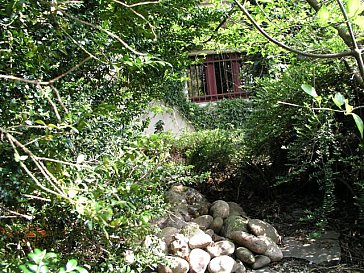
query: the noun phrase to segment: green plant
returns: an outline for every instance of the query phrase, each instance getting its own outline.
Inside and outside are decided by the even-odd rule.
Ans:
[[[35,249],[34,251],[28,254],[28,261],[24,264],[20,265],[19,267],[23,273],[32,273],[30,272],[39,273],[57,272],[60,273],[77,273],[75,272],[83,273],[89,272],[83,267],[79,266],[77,260],[73,259],[68,260],[65,266],[61,267],[58,267],[59,261],[58,255],[53,252],[48,252],[45,250]]]

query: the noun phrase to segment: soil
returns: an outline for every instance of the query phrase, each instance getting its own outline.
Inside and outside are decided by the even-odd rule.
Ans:
[[[301,239],[310,238],[314,236],[319,236],[323,230],[318,229],[315,222],[302,220],[307,217],[307,210],[314,210],[322,205],[320,203],[321,198],[315,194],[318,190],[309,186],[305,188],[297,189],[288,188],[284,186],[280,188],[258,190],[243,184],[237,181],[229,181],[224,183],[205,185],[197,190],[204,194],[211,202],[220,199],[227,201],[233,201],[239,203],[250,217],[264,220],[272,224],[278,231],[282,237],[284,243],[284,238],[289,236],[298,237]],[[281,261],[277,263],[273,263],[268,267],[276,272],[287,273],[304,273],[308,272],[313,273],[355,273],[364,272],[364,224],[357,221],[357,209],[347,196],[339,196],[337,203],[337,209],[329,215],[325,226],[325,230],[337,231],[340,235],[339,239],[341,248],[341,261],[338,263],[319,265],[311,264],[305,260],[290,258],[285,258]]]

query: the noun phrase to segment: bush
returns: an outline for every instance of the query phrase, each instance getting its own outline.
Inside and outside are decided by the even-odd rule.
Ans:
[[[212,176],[216,178],[222,175],[226,177],[233,174],[237,167],[237,165],[244,156],[243,135],[242,131],[237,131],[233,132],[221,129],[217,129],[213,130],[203,130],[192,133],[185,134],[178,138],[175,143],[175,147],[184,155],[187,164],[194,166],[194,171],[198,173],[211,172]]]
[[[263,79],[258,82],[257,95],[253,100],[253,112],[247,122],[246,144],[250,158],[265,171],[267,186],[277,185],[283,183],[293,184],[294,190],[300,190],[306,185],[315,183],[318,187],[322,202],[321,208],[314,212],[310,212],[311,218],[317,220],[318,223],[325,223],[326,218],[335,208],[335,190],[338,186],[346,185],[346,190],[360,197],[360,191],[354,190],[356,184],[363,180],[357,171],[359,159],[363,153],[354,122],[342,114],[336,114],[332,111],[313,109],[313,107],[330,108],[335,109],[335,105],[329,96],[341,91],[348,98],[355,87],[350,79],[343,73],[344,69],[339,65],[319,63],[314,66],[305,62],[291,67],[277,79]],[[301,85],[307,83],[314,84],[318,94],[323,98],[320,106],[315,104],[310,96],[303,92]],[[356,104],[361,102],[351,102]]]

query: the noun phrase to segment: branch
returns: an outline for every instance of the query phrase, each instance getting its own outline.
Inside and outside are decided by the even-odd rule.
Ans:
[[[123,46],[132,52],[137,55],[144,56],[148,55],[147,54],[139,52],[131,47],[123,40],[117,35],[99,26],[83,20],[75,17],[63,11],[59,11],[63,14],[68,17],[80,23],[90,26],[103,32],[120,42]]]
[[[57,89],[52,85],[51,86],[52,89],[55,93],[58,101],[62,107],[65,113],[69,113],[68,109],[66,107],[63,102]]]
[[[353,29],[345,9],[341,0],[337,0],[338,3],[340,7],[340,9],[345,19],[346,24],[349,31],[350,36],[352,41],[353,46],[354,56],[357,62],[359,69],[360,74],[363,79],[364,79],[364,64],[361,50],[359,47],[355,37]]]
[[[272,37],[261,27],[259,25],[251,15],[246,9],[238,0],[234,0],[240,9],[249,20],[254,26],[266,39],[280,47],[285,49],[288,51],[304,56],[312,58],[319,58],[323,59],[338,58],[346,57],[354,55],[352,51],[347,51],[339,53],[325,54],[321,54],[309,53],[292,48],[285,44],[279,41]]]
[[[153,4],[157,4],[161,2],[159,1],[144,1],[146,2],[141,2],[133,4],[127,5],[129,4],[122,3],[125,7],[130,8],[144,5]],[[118,3],[120,2],[118,1],[112,0],[114,1]]]
[[[112,0],[115,2],[122,5],[123,6],[130,9],[134,14],[146,22],[150,28],[156,40],[157,36],[154,30],[154,26],[141,14],[135,11],[131,6],[126,4],[122,2],[117,0]]]
[[[56,104],[52,101],[50,97],[45,90],[43,93],[47,100],[51,106],[55,114],[58,121],[59,122],[63,121],[62,120],[57,108]]]
[[[69,70],[62,74],[48,81],[34,80],[30,80],[23,78],[18,77],[10,75],[4,75],[0,74],[0,79],[13,80],[31,84],[40,85],[50,85],[62,78],[73,72],[73,71],[77,69],[91,58],[89,55],[87,58],[86,58],[78,64],[73,67]]]
[[[28,215],[22,214],[15,211],[10,210],[4,207],[1,207],[1,208],[10,213],[17,216],[20,216],[30,221],[34,218],[33,217]],[[0,218],[9,218],[12,216],[3,216],[1,217]]]
[[[307,108],[307,107],[300,105],[290,103],[281,101],[277,101],[277,104],[279,104],[291,106],[301,108]],[[324,110],[336,112],[342,113],[346,112],[342,110],[338,110],[329,108],[316,108],[314,107],[309,109],[314,110]]]

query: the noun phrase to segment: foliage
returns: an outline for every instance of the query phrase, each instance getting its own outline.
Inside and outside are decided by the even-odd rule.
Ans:
[[[187,164],[193,165],[196,172],[200,173],[207,172],[211,172],[214,179],[215,178],[221,176],[229,176],[235,172],[237,165],[244,156],[243,135],[242,131],[236,131],[233,133],[230,131],[222,129],[216,129],[214,130],[200,130],[196,132],[183,135],[176,140],[175,147],[185,156]]]
[[[57,262],[58,260],[57,254],[50,252],[47,253],[46,250],[42,251],[38,249],[35,249],[34,252],[28,254],[29,260],[25,265],[21,265],[20,268],[24,273],[32,273],[30,272],[43,273],[52,272],[67,273],[65,272],[74,273],[78,272],[81,273],[87,273],[88,271],[84,268],[77,265],[78,264],[77,260],[73,259],[68,260],[65,266],[58,268]]]
[[[147,138],[140,135],[146,123],[137,119],[152,99],[159,97],[164,83],[172,69],[170,62],[176,67],[183,65],[186,59],[182,51],[194,45],[194,36],[210,30],[208,26],[221,14],[205,8],[195,9],[197,2],[193,0],[127,4],[119,1],[56,1],[48,2],[11,0],[0,7],[1,46],[0,55],[1,104],[0,115],[0,203],[2,216],[0,257],[0,265],[11,270],[21,258],[36,248],[51,249],[65,257],[75,257],[82,262],[87,261],[94,272],[127,271],[141,271],[148,267],[153,267],[160,258],[141,245],[144,238],[153,231],[150,224],[151,219],[164,213],[163,190],[173,181],[193,183],[195,178],[189,176],[190,169],[168,162],[169,147],[161,136]],[[129,265],[124,256],[125,251],[132,249],[138,258]]]
[[[317,184],[322,198],[322,207],[311,213],[311,220],[316,220],[321,226],[325,224],[326,216],[335,209],[335,195],[337,187],[348,187],[344,190],[356,196],[362,196],[362,192],[356,189],[356,183],[362,180],[360,172],[352,171],[358,167],[363,151],[360,145],[359,135],[354,134],[355,122],[348,117],[333,111],[328,110],[336,107],[330,95],[340,91],[355,104],[359,103],[350,93],[354,85],[351,79],[347,77],[339,63],[334,64],[322,62],[316,62],[314,66],[310,63],[303,62],[298,65],[292,66],[284,73],[280,79],[262,79],[258,84],[257,95],[253,100],[253,113],[247,121],[247,148],[252,161],[265,170],[267,186],[271,185],[272,179],[280,175],[276,183],[292,183],[297,191],[307,185]],[[321,98],[318,106],[301,89],[302,83],[311,83]]]

